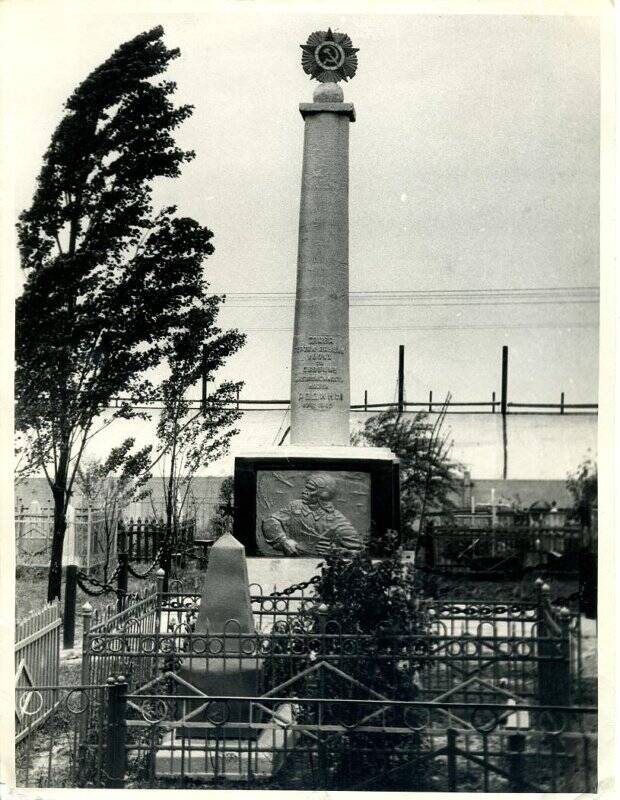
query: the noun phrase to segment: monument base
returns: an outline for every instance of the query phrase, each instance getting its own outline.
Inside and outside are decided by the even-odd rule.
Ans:
[[[214,726],[208,726],[203,729],[205,733],[203,737],[182,738],[173,731],[164,737],[155,754],[155,773],[158,778],[175,778],[181,776],[210,781],[217,779],[240,781],[271,777],[282,767],[286,756],[294,746],[299,734],[290,730],[290,725],[294,722],[293,709],[289,702],[274,708],[274,727],[259,729],[255,740],[251,741],[225,736],[229,729],[223,728],[213,736]]]
[[[196,657],[186,660],[177,670],[178,676],[208,696],[228,695],[237,697],[254,696],[259,689],[258,678],[262,665],[262,659],[238,658],[239,646],[232,649],[228,645],[225,658],[212,657],[207,659]],[[242,727],[232,728],[232,723],[239,722],[243,723],[248,722],[247,703],[243,701],[230,701],[226,704],[229,736],[254,739],[257,730]],[[190,727],[188,733],[189,737],[200,738],[208,734],[208,729],[203,727],[195,728]],[[204,696],[193,702],[185,700],[189,712],[193,711],[192,705],[196,707],[205,704]],[[194,722],[204,722],[207,718],[206,712],[194,718]],[[217,633],[211,643],[219,646]],[[222,638],[220,647],[224,648],[226,640]]]
[[[388,530],[399,531],[399,460],[386,448],[339,446],[301,446],[291,445],[236,455],[235,461],[235,506],[233,535],[245,545],[247,555],[284,559],[297,558],[318,563],[334,548],[347,554],[369,549],[372,555],[373,540],[386,534]],[[251,576],[251,580],[260,583],[266,589],[262,582]]]

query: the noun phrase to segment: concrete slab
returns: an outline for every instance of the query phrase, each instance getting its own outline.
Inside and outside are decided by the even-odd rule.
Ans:
[[[213,737],[181,739],[173,731],[164,738],[155,755],[155,774],[161,778],[183,776],[210,781],[216,778],[231,781],[240,781],[258,778],[269,778],[282,767],[286,755],[293,747],[299,735],[297,731],[291,731],[290,726],[294,723],[293,706],[289,703],[276,707],[273,727],[264,729],[255,741],[251,742],[231,738],[224,745]]]

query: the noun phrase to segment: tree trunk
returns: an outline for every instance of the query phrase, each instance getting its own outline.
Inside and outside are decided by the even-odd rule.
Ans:
[[[48,580],[47,600],[51,603],[55,598],[61,599],[62,573],[62,560],[64,540],[66,528],[66,494],[65,487],[56,485],[52,490],[54,501],[54,526]]]
[[[67,486],[69,463],[69,449],[61,448],[59,456],[58,464],[54,478],[54,482],[51,488],[54,501],[54,528],[48,577],[48,587],[47,598],[48,602],[61,598],[62,576],[62,562],[63,550],[66,527],[66,513],[68,501]]]

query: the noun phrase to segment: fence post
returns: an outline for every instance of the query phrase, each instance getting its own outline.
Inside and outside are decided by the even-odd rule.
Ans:
[[[456,747],[457,733],[455,729],[449,728],[447,731],[447,761],[448,783],[448,792],[457,792],[457,774]]]
[[[83,686],[88,685],[90,679],[89,646],[89,635],[92,621],[93,611],[91,604],[88,601],[83,604],[81,608],[82,624],[83,628],[82,633],[82,653],[81,676],[81,682]]]
[[[156,633],[161,633],[161,618],[163,603],[164,584],[165,574],[163,569],[159,568],[156,573],[157,590],[156,623]]]
[[[142,544],[142,521],[140,517],[138,517],[134,525],[135,541],[136,550],[135,557],[138,561],[142,560],[143,553]]]
[[[87,600],[81,607],[82,624],[83,628],[82,633],[82,652],[81,673],[80,677],[82,686],[85,687],[90,683],[90,665],[89,634],[92,620],[93,608]],[[89,703],[85,709],[81,712],[80,723],[80,741],[84,742],[88,732],[88,725],[91,703]],[[89,690],[84,689],[85,692]]]
[[[120,613],[124,608],[128,587],[128,563],[129,559],[127,551],[127,538],[124,526],[117,529],[117,554],[119,569],[117,577],[117,612]]]
[[[89,573],[91,566],[91,548],[92,526],[92,509],[90,504],[87,509],[87,525],[86,548],[86,558],[85,571]]]
[[[127,766],[126,751],[127,730],[126,723],[126,702],[127,684],[124,676],[108,678],[108,709],[105,752],[106,776],[106,787],[111,788],[123,788],[125,781],[126,770]]]
[[[164,530],[162,521],[161,526],[161,536],[159,540],[163,537],[164,543],[160,561],[160,565],[164,572],[163,591],[167,593],[171,571],[172,551],[173,545],[171,533],[168,529]]]
[[[563,705],[570,705],[571,701],[571,670],[570,637],[570,625],[571,617],[569,609],[563,606],[560,610],[561,646],[562,652],[562,660],[560,665],[556,668],[557,682],[557,688],[556,703]]]
[[[65,575],[65,592],[63,622],[63,649],[70,649],[74,648],[75,632],[76,598],[77,577],[78,567],[74,564],[70,564],[66,566]]]
[[[551,614],[550,595],[550,586],[538,578],[536,582],[538,598],[537,606],[538,628],[537,632],[538,644],[538,661],[539,701],[541,705],[555,705],[558,696],[562,697],[562,692],[558,691],[563,680],[560,676],[559,671],[562,667],[558,661],[549,659],[557,654],[555,650],[556,643],[552,639],[553,631],[547,616]],[[558,637],[558,645],[563,646],[560,637]]]
[[[544,617],[544,601],[543,586],[546,586],[539,576],[535,581],[536,605],[536,630],[537,650],[538,696],[539,704],[546,705],[547,688],[546,683],[547,673],[545,669],[545,663],[543,660],[546,654],[546,648],[543,640],[546,634],[546,629]]]
[[[506,750],[508,759],[508,767],[510,787],[508,791],[515,792],[520,792],[524,791],[524,770],[525,766],[524,759],[524,755],[526,744],[526,739],[525,734],[516,732],[509,735],[507,739],[507,746]]]
[[[324,790],[328,788],[329,772],[329,768],[327,752],[327,747],[321,736],[318,745],[318,766],[319,784],[318,788]],[[322,603],[317,607],[319,625],[320,643],[321,650],[318,658],[325,658],[327,651],[326,629],[327,623],[327,615],[329,610],[326,604]],[[323,722],[324,718],[323,713],[323,701],[326,697],[325,686],[325,671],[321,669],[320,674],[319,696],[320,698],[318,720],[320,726]]]

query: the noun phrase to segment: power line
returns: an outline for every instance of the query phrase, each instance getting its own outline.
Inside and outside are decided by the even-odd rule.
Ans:
[[[487,301],[463,302],[410,302],[376,303],[372,302],[362,303],[350,302],[350,308],[399,308],[422,307],[458,307],[500,305],[504,306],[533,305],[550,305],[559,306],[583,304],[598,304],[598,299],[584,299],[562,300],[555,299],[518,301],[514,300],[500,300],[496,298],[491,298]],[[293,302],[289,303],[235,304],[225,304],[229,308],[242,308],[263,309],[270,308],[285,309],[293,307]]]
[[[349,331],[412,331],[469,330],[475,330],[498,329],[502,330],[513,329],[556,329],[560,330],[583,329],[598,329],[598,323],[567,323],[514,324],[494,323],[464,324],[412,325],[390,326],[350,326]],[[293,332],[293,326],[283,327],[244,327],[243,332]]]
[[[560,293],[584,291],[598,293],[599,289],[597,286],[573,286],[571,287],[551,287],[509,288],[497,289],[489,288],[467,289],[433,289],[411,290],[351,290],[350,295],[396,295],[403,294],[422,295],[465,294],[514,294],[537,293]],[[249,297],[273,296],[278,297],[294,296],[294,292],[265,292],[261,291],[253,292],[222,292],[228,296]]]
[[[567,305],[593,303],[599,303],[599,289],[593,285],[584,287],[548,287],[536,289],[408,290],[349,292],[350,307],[452,306],[457,305],[468,306],[491,305]],[[295,299],[295,294],[291,292],[232,292],[227,294],[226,306],[230,308],[287,308],[293,306]]]

